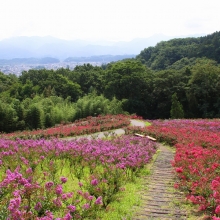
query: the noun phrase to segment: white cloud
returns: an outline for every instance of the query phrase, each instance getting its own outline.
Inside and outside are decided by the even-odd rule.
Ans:
[[[122,40],[130,40],[137,37],[147,37],[157,33],[161,33],[172,36],[186,35],[202,33],[208,34],[218,30],[219,26],[220,15],[218,11],[218,0],[209,1],[187,0],[183,1],[171,0],[150,0],[104,0],[39,0],[3,0],[0,10],[0,39],[8,37],[21,35],[32,36],[32,35],[43,36],[49,35],[69,39],[82,38],[80,39],[92,38]]]

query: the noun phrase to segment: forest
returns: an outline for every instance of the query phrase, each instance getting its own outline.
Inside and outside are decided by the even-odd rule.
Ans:
[[[74,70],[67,69],[49,70],[44,69],[24,71],[18,76],[11,74],[7,75],[0,72],[0,132],[11,132],[19,130],[45,128],[54,126],[60,123],[68,123],[87,116],[95,116],[101,114],[135,114],[147,119],[190,118],[220,118],[220,32],[216,32],[203,37],[195,38],[187,38],[175,39],[160,42],[154,47],[149,47],[144,49],[135,58],[104,64],[100,67],[87,64],[76,66]]]

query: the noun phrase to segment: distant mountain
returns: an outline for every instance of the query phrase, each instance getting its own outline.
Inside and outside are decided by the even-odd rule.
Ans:
[[[45,57],[43,58],[16,58],[7,60],[5,59],[0,59],[0,65],[14,65],[27,64],[25,65],[30,64],[47,64],[58,63],[60,62],[59,59],[49,57]]]
[[[129,58],[133,58],[137,56],[135,55],[102,55],[98,56],[84,57],[70,57],[64,60],[64,62],[100,62],[105,63],[117,61]]]
[[[63,60],[69,57],[87,57],[103,55],[118,55],[139,54],[141,50],[150,46],[155,46],[158,42],[174,38],[163,35],[158,34],[148,38],[140,38],[127,42],[122,42],[100,41],[93,42],[82,40],[64,40],[56,38],[50,36],[44,37],[17,37],[6,39],[0,41],[0,59],[28,58],[33,57],[38,58],[49,57],[53,57],[58,59]]]

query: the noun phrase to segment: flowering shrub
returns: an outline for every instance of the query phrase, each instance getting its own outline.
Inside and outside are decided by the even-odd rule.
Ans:
[[[152,125],[145,128],[128,127],[126,133],[132,133],[137,132],[155,137],[158,141],[165,142],[176,147],[176,154],[172,164],[175,168],[176,173],[179,178],[179,180],[174,187],[183,189],[186,193],[189,200],[193,203],[199,205],[200,210],[204,210],[214,216],[213,219],[219,219],[216,217],[220,217],[220,139],[220,119],[208,120],[204,120],[158,120],[152,121]]]
[[[75,136],[89,134],[102,131],[105,131],[130,125],[130,120],[131,116],[121,115],[106,115],[104,116],[92,117],[90,116],[84,119],[78,120],[74,122],[74,124],[65,125],[61,125],[51,128],[43,130],[41,128],[40,130],[28,131],[18,132],[6,134],[2,134],[1,137],[4,138],[10,138],[31,139],[49,138],[52,137],[60,137]],[[132,116],[132,118],[137,118],[134,116]]]
[[[110,203],[117,198],[117,192],[122,190],[125,183],[133,180],[140,170],[149,161],[156,150],[156,144],[145,138],[130,136],[116,137],[111,140],[94,140],[82,139],[72,142],[55,139],[47,140],[42,139],[38,140],[12,140],[0,139],[0,211],[2,219],[36,219],[40,220],[51,219],[95,219],[101,216],[101,211],[106,209]]]

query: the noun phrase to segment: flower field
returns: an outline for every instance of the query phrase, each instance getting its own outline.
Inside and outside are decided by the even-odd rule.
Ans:
[[[81,138],[73,141],[68,141],[60,140],[56,138],[35,140],[31,139],[19,139],[13,140],[0,138],[0,219],[31,219],[44,220],[55,219],[59,220],[80,219],[100,219],[103,212],[111,211],[111,203],[117,199],[117,193],[124,191],[125,184],[134,180],[141,170],[151,159],[156,150],[156,144],[146,138],[135,137],[130,135],[125,135],[122,137],[115,137],[105,140],[89,140],[85,138]],[[77,123],[93,124],[88,120],[94,120],[94,118],[88,119]],[[125,120],[124,124],[128,123]]]
[[[79,120],[75,121],[74,124],[62,125],[62,124],[52,128],[35,130],[31,131],[27,131],[17,132],[5,134],[0,134],[0,138],[5,138],[10,139],[14,138],[27,139],[38,139],[43,138],[47,139],[53,137],[61,138],[62,137],[75,136],[89,134],[103,131],[107,131],[112,129],[121,128],[130,124],[130,120],[131,116],[123,115],[105,115],[107,116],[90,117],[92,116]],[[138,116],[133,116],[134,119]]]
[[[160,142],[164,142],[170,145],[174,145],[176,149],[176,152],[174,160],[172,164],[174,166],[177,176],[179,177],[175,187],[185,191],[188,199],[194,204],[198,205],[200,210],[202,210],[213,217],[213,219],[220,219],[220,144],[220,122],[219,118],[214,120],[163,120],[165,121],[158,120],[152,121],[152,126],[146,127],[147,128],[128,127],[126,133],[130,133],[139,132],[146,135],[150,135],[154,137]]]

